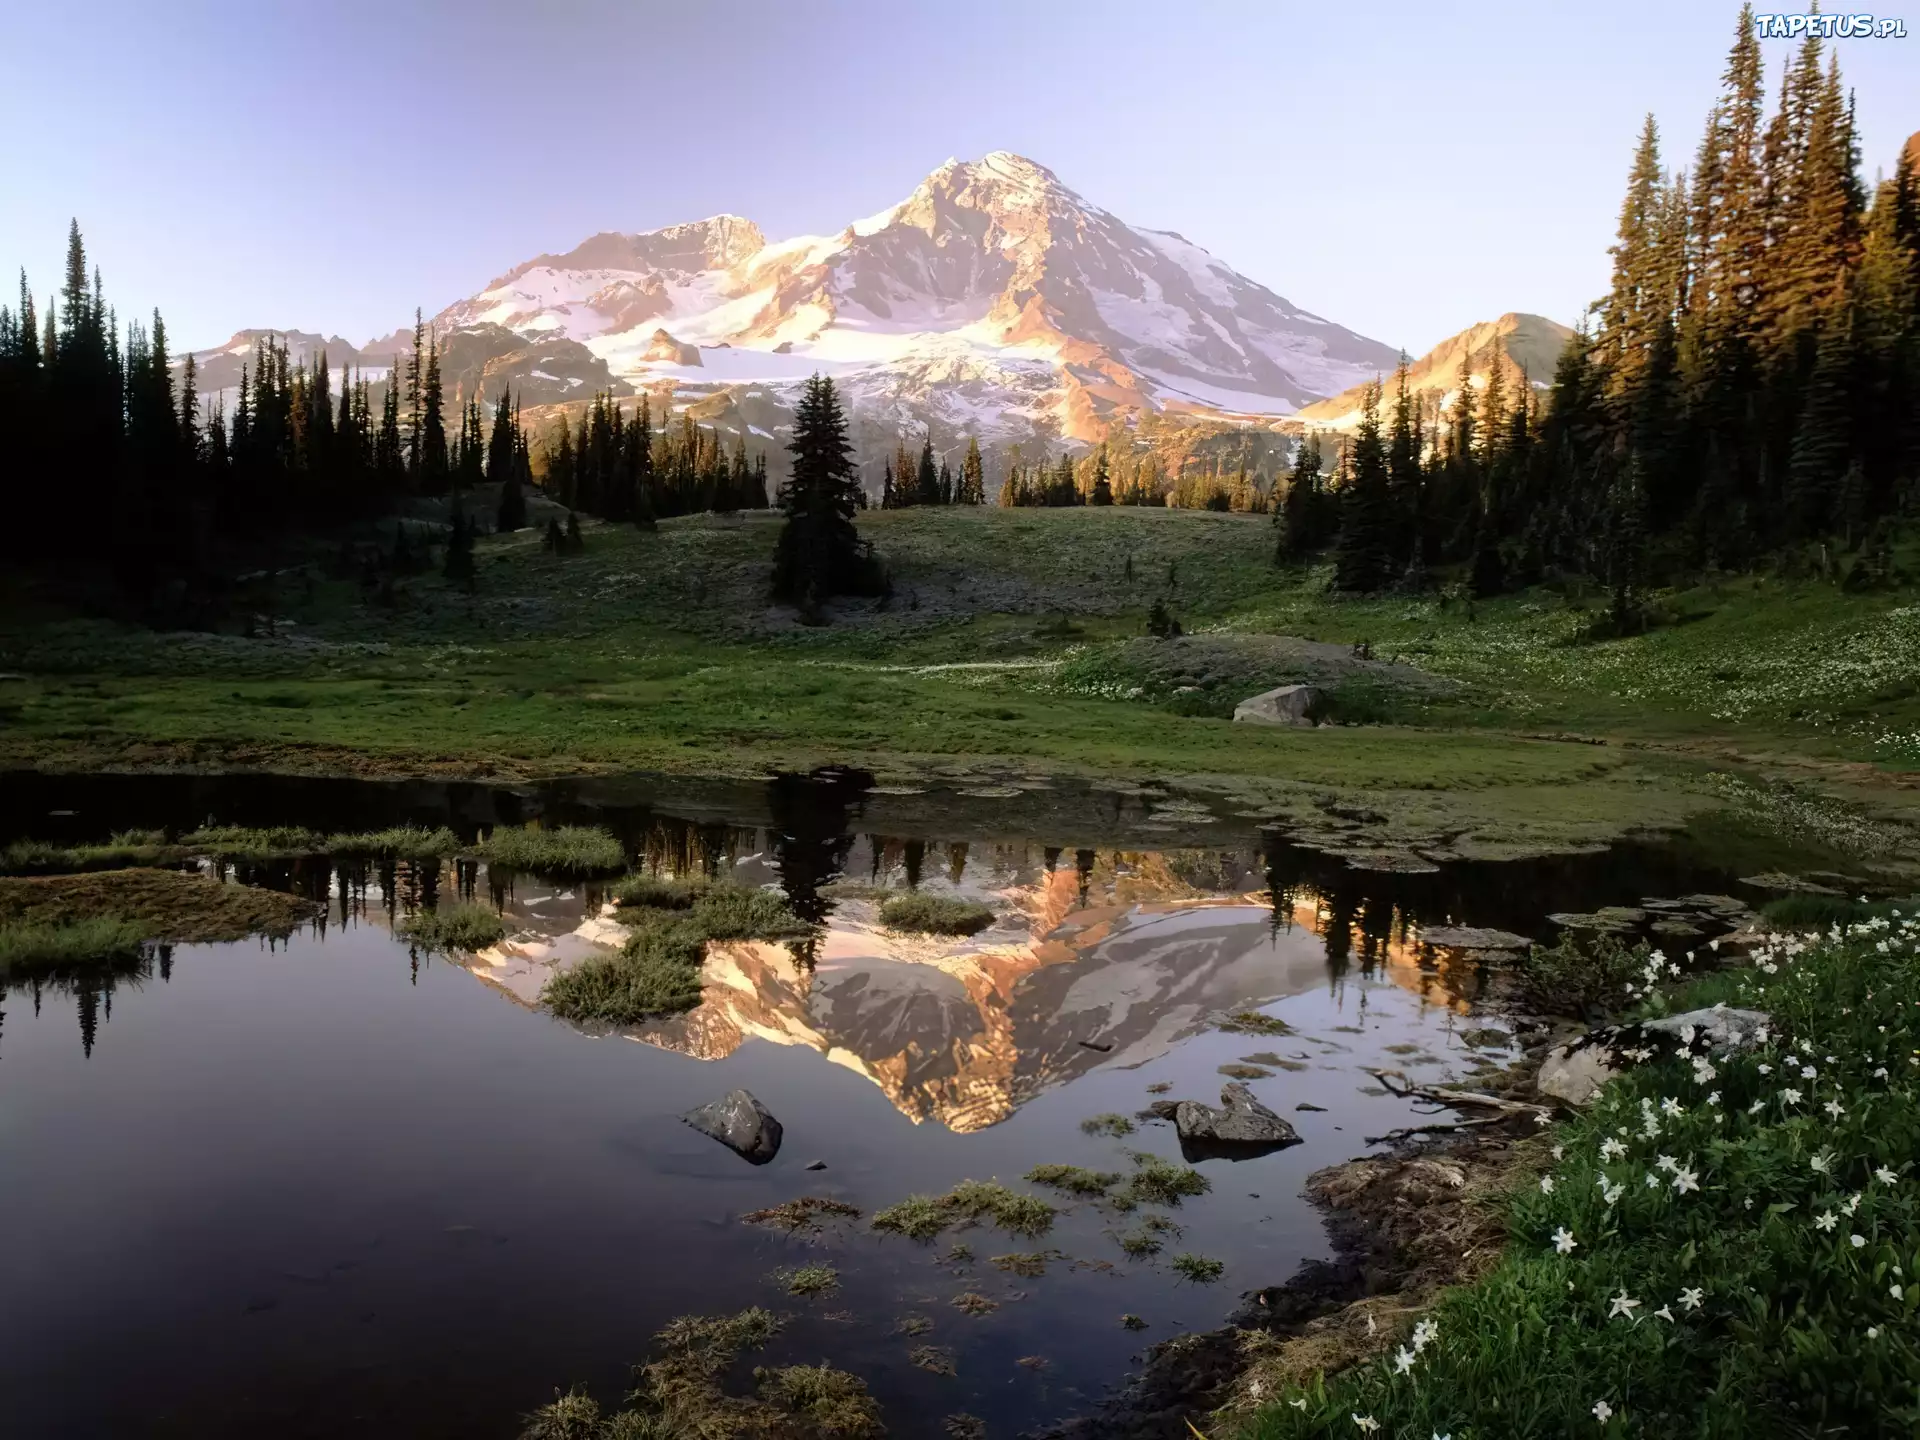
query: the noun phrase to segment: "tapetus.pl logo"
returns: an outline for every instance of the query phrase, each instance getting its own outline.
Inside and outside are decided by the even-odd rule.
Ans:
[[[1764,39],[1820,38],[1825,39],[1861,38],[1906,38],[1907,31],[1905,19],[1865,14],[1811,14],[1756,14],[1754,20],[1757,35]]]

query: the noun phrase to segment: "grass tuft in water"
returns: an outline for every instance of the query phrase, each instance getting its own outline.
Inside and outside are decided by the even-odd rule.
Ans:
[[[784,1288],[788,1294],[796,1296],[816,1296],[837,1290],[839,1285],[839,1273],[834,1267],[822,1263],[776,1271],[770,1278]]]
[[[1082,1167],[1064,1164],[1043,1164],[1028,1172],[1025,1178],[1030,1183],[1038,1184],[1083,1197],[1104,1196],[1112,1186],[1120,1182],[1123,1177],[1119,1173],[1093,1171]]]
[[[1125,1187],[1126,1196],[1138,1204],[1153,1204],[1176,1207],[1186,1198],[1206,1193],[1211,1187],[1211,1182],[1198,1171],[1188,1166],[1176,1164],[1148,1152],[1136,1152],[1131,1156],[1137,1169]]]
[[[507,933],[505,924],[500,914],[485,906],[472,903],[458,903],[442,909],[417,911],[398,927],[398,933],[413,945],[424,950],[443,953],[453,951],[476,952],[498,942]]]
[[[1169,1263],[1171,1268],[1183,1278],[1196,1283],[1214,1283],[1224,1274],[1224,1263],[1220,1260],[1189,1253],[1182,1253],[1173,1257]]]
[[[809,934],[811,927],[790,909],[781,895],[771,891],[736,885],[723,885],[707,888],[693,902],[689,911],[690,922],[709,940],[773,940],[795,938]]]
[[[812,1428],[795,1430],[785,1425],[769,1433],[815,1434],[837,1440],[861,1440],[885,1434],[876,1403],[861,1378],[824,1364],[816,1366],[798,1365],[754,1371],[760,1398],[770,1407]]]
[[[953,1298],[950,1304],[964,1313],[977,1318],[993,1312],[999,1308],[999,1302],[977,1292],[967,1291]]]
[[[965,1180],[944,1196],[914,1195],[874,1214],[872,1228],[918,1240],[930,1240],[955,1224],[985,1219],[1011,1234],[1035,1237],[1048,1231],[1057,1213],[1055,1207],[1038,1197],[1017,1193],[996,1181]]]
[[[704,879],[640,874],[624,878],[613,888],[612,897],[616,905],[625,908],[685,911],[710,887]]]
[[[518,1440],[604,1440],[606,1430],[599,1404],[580,1387],[564,1393],[556,1392],[556,1399],[524,1415]]]
[[[658,915],[635,928],[620,952],[593,956],[551,978],[542,991],[542,1003],[555,1015],[571,1021],[631,1024],[697,1007],[702,999],[701,967],[706,936],[687,920]]]
[[[0,922],[0,975],[23,977],[54,970],[91,965],[136,956],[148,935],[144,926],[112,916],[96,916],[59,923],[31,921]]]
[[[1177,1237],[1181,1232],[1181,1226],[1163,1216],[1148,1214],[1131,1230],[1122,1233],[1116,1237],[1122,1251],[1133,1258],[1145,1258],[1160,1252],[1168,1236]]]
[[[1050,1259],[1057,1258],[1057,1252],[1016,1252],[992,1257],[991,1263],[1002,1271],[1028,1278],[1036,1278],[1045,1274],[1047,1264]]]
[[[887,899],[880,907],[879,917],[883,926],[897,931],[954,936],[970,936],[989,927],[994,921],[994,912],[983,904],[946,897],[910,892]]]
[[[199,828],[180,837],[180,846],[190,853],[230,862],[256,861],[291,858],[319,853],[327,848],[325,837],[305,827],[265,827],[210,826]]]
[[[537,874],[570,877],[589,877],[616,874],[625,869],[628,861],[619,841],[610,832],[594,827],[561,826],[550,830],[498,828],[474,849],[477,856],[492,865]]]
[[[1080,1125],[1082,1132],[1089,1135],[1103,1135],[1113,1137],[1121,1137],[1133,1133],[1136,1127],[1134,1121],[1126,1115],[1111,1112],[1084,1119]]]
[[[806,1228],[816,1228],[822,1218],[858,1219],[862,1213],[859,1208],[845,1202],[819,1196],[803,1196],[789,1202],[744,1214],[740,1217],[743,1223],[768,1225],[791,1232]]]
[[[403,826],[374,831],[349,833],[333,836],[326,844],[327,853],[344,858],[377,858],[419,863],[450,858],[459,854],[463,847],[454,832],[444,826],[430,831],[421,827]]]
[[[930,1240],[936,1237],[956,1219],[937,1196],[911,1195],[904,1200],[875,1213],[871,1223],[872,1228],[885,1232],[899,1234],[915,1240]]]
[[[1256,1010],[1241,1010],[1231,1014],[1219,1023],[1216,1028],[1229,1033],[1271,1036],[1288,1036],[1295,1033],[1293,1027],[1278,1018],[1266,1015]]]
[[[957,1373],[953,1353],[944,1347],[923,1345],[912,1348],[908,1353],[909,1362],[930,1373],[943,1376],[952,1376]]]

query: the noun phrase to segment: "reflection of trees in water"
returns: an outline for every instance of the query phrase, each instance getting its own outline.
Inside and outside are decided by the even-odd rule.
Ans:
[[[22,978],[10,980],[0,991],[0,996],[18,992],[30,995],[34,1015],[38,1017],[48,997],[70,998],[75,1004],[84,1056],[90,1059],[102,1027],[111,1020],[114,994],[123,987],[137,989],[157,975],[163,984],[172,979],[173,946],[165,944],[148,944],[129,954],[55,966],[41,966]],[[0,1025],[4,1020],[4,1012],[0,1010]]]
[[[815,928],[814,933],[787,946],[797,963],[810,967],[817,959],[820,930],[834,907],[820,889],[840,877],[853,843],[851,823],[860,795],[852,785],[784,777],[770,785],[772,821],[768,839],[773,865],[790,909]]]

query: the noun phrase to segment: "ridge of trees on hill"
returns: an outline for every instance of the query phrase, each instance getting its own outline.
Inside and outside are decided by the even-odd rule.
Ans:
[[[1622,208],[1610,290],[1561,357],[1543,402],[1528,389],[1508,396],[1497,367],[1480,387],[1463,371],[1438,425],[1426,426],[1407,392],[1407,367],[1368,388],[1360,423],[1331,458],[1317,435],[1302,443],[1276,516],[1283,561],[1332,550],[1336,587],[1356,591],[1423,587],[1431,564],[1464,565],[1472,592],[1485,595],[1560,573],[1599,577],[1612,589],[1617,626],[1638,624],[1635,591],[1659,576],[1741,566],[1815,544],[1854,551],[1849,582],[1882,583],[1890,566],[1887,522],[1920,508],[1920,183],[1909,152],[1869,197],[1861,181],[1852,99],[1818,37],[1808,37],[1785,67],[1774,113],[1766,115],[1760,50],[1750,8],[1745,10],[1691,175],[1664,171],[1653,117],[1639,137]]]

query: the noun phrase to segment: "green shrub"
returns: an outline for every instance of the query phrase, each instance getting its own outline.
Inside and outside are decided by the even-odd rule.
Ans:
[[[135,955],[147,937],[143,926],[112,916],[96,916],[58,924],[38,922],[0,922],[0,975],[28,976],[36,973],[87,965]]]
[[[396,932],[420,949],[439,952],[456,951],[476,952],[498,942],[506,933],[505,923],[498,913],[482,904],[458,903],[442,909],[417,911],[401,923]]]
[[[619,952],[593,956],[547,981],[540,1000],[554,1015],[578,1022],[595,1021],[612,1024],[629,1024],[698,1007],[702,997],[701,969],[705,940],[703,932],[685,920],[660,916],[637,928]]]
[[[1920,902],[1912,899],[1896,902],[1868,902],[1846,897],[1799,893],[1776,898],[1765,903],[1758,912],[1764,921],[1776,928],[1797,931],[1825,931],[1836,925],[1845,928],[1878,917],[1887,916],[1901,909],[1912,911]]]
[[[1383,1435],[1911,1435],[1920,1429],[1920,1352],[1911,1341],[1920,1312],[1920,1098],[1913,1081],[1920,1040],[1920,919],[1888,913],[1838,939],[1775,939],[1758,947],[1731,1000],[1772,1017],[1764,1042],[1745,1054],[1655,1052],[1609,1083],[1591,1107],[1549,1132],[1554,1167],[1511,1200],[1508,1250],[1494,1272],[1444,1297],[1396,1354],[1303,1389],[1284,1378],[1244,1434],[1274,1440],[1355,1434],[1352,1416],[1368,1417]],[[1706,986],[1688,986],[1667,1008],[1693,1008]]]
[[[1652,951],[1645,941],[1630,947],[1609,934],[1586,935],[1568,930],[1553,946],[1533,945],[1517,964],[1516,977],[1523,996],[1530,1008],[1542,1014],[1571,1016],[1592,1023],[1624,1010],[1641,987]]]
[[[983,904],[946,897],[910,892],[887,899],[878,910],[881,923],[889,929],[908,932],[958,936],[970,936],[990,926],[994,920],[994,912]]]
[[[475,848],[474,853],[489,864],[530,873],[569,877],[589,877],[615,874],[625,869],[628,860],[618,840],[610,832],[594,827],[564,826],[546,830],[499,827]]]

